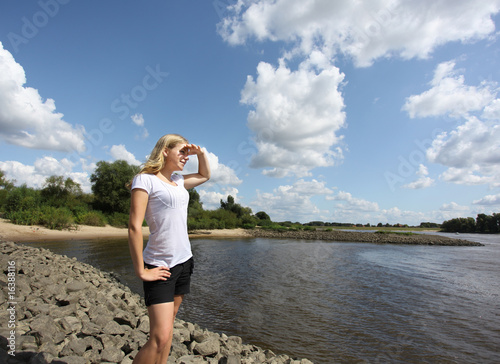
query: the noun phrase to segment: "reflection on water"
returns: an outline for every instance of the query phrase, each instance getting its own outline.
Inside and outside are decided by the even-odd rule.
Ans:
[[[485,247],[448,247],[410,246],[258,239],[219,240],[205,239],[191,240],[196,264],[191,294],[187,296],[179,314],[182,318],[214,331],[241,336],[245,341],[274,351],[311,359],[316,363],[349,362],[432,363],[500,363],[499,273],[500,243],[497,236],[474,235],[469,238],[486,243]],[[133,290],[142,294],[142,285],[134,275],[126,241],[120,240],[34,243],[109,271],[113,271]]]

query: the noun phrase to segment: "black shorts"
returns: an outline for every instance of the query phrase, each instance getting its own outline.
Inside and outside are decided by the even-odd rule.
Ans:
[[[170,269],[171,276],[166,279],[168,280],[160,280],[149,282],[143,281],[145,304],[148,306],[155,304],[170,302],[174,302],[174,296],[188,294],[190,291],[190,280],[194,267],[194,261],[192,257],[188,261],[179,264],[171,268]],[[149,269],[156,268],[156,266],[145,263],[145,267]]]

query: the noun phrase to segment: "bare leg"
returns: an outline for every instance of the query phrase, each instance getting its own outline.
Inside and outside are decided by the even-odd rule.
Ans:
[[[149,306],[148,311],[150,322],[150,337],[148,341],[141,349],[134,359],[133,363],[140,364],[155,364],[166,363],[166,361],[162,362],[160,359],[164,351],[166,351],[168,345],[167,358],[172,338],[173,330],[174,302],[168,302]]]
[[[174,311],[171,323],[172,327],[172,332],[170,336],[167,344],[165,348],[161,354],[160,360],[161,361],[157,362],[162,364],[167,362],[170,352],[173,336],[173,329],[175,318],[183,299],[184,295],[178,295],[174,296]]]
[[[175,318],[183,299],[183,295],[174,296],[174,302],[165,303],[152,305],[148,307],[148,311],[150,322],[150,337],[148,341],[141,349],[134,359],[133,363],[140,364],[163,364],[167,363],[172,341],[173,333],[173,327]]]

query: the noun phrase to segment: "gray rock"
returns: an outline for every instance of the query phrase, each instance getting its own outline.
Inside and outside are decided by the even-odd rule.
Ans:
[[[202,356],[198,355],[186,355],[177,359],[176,363],[179,364],[205,364],[206,362]]]
[[[46,316],[36,317],[30,324],[31,332],[37,337],[39,342],[42,343],[53,342],[55,345],[63,341],[65,337],[65,335],[60,326],[56,324],[53,318]]]
[[[66,335],[73,333],[77,333],[81,331],[83,325],[82,324],[81,320],[76,317],[72,316],[67,316],[60,319],[59,323],[63,329]]]
[[[149,334],[150,323],[149,318],[146,314],[139,319],[139,324],[137,328],[140,331],[147,334],[148,332]]]
[[[219,353],[220,349],[220,341],[213,338],[211,338],[201,343],[197,343],[194,348],[194,352],[197,354],[204,356],[214,356]]]
[[[115,321],[121,325],[127,325],[131,327],[131,328],[135,328],[137,324],[137,318],[131,313],[130,312],[119,309],[117,309],[114,313],[113,317],[114,321]]]
[[[50,363],[53,361],[54,357],[52,354],[45,352],[39,352],[31,358],[29,364],[45,364]]]
[[[60,355],[65,356],[70,356],[74,355],[79,356],[83,356],[87,348],[87,344],[84,339],[81,339],[74,337],[67,343],[61,351]]]
[[[101,353],[101,360],[113,363],[120,363],[125,356],[125,353],[119,349],[115,347],[111,347],[104,349]]]
[[[219,360],[219,364],[241,364],[241,359],[239,355],[229,355],[226,357],[224,357]]]
[[[113,314],[105,307],[101,305],[97,305],[95,306],[90,308],[88,314],[89,317],[92,323],[102,327],[104,326],[108,323],[113,320]]]
[[[60,363],[71,364],[90,364],[90,361],[87,359],[82,357],[74,356],[67,356],[59,358],[58,358],[53,361],[54,362],[58,364]]]
[[[91,322],[82,322],[82,327],[81,332],[86,335],[93,336],[91,335],[96,335],[100,333],[101,333],[101,327]]]
[[[102,333],[106,334],[115,335],[121,335],[125,333],[125,331],[123,327],[115,321],[108,321],[104,326],[102,330]]]

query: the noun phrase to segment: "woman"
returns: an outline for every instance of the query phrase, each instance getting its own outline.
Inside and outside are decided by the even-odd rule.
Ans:
[[[174,320],[184,296],[190,289],[190,278],[193,268],[191,247],[187,231],[187,209],[189,198],[188,189],[193,188],[207,181],[210,177],[210,169],[206,153],[199,146],[189,143],[181,135],[169,134],[160,138],[144,166],[134,178],[131,187],[131,201],[129,227],[129,246],[135,272],[143,282],[145,299],[150,321],[150,338],[134,359],[134,363],[146,364],[151,363],[166,363],[169,355],[172,340]],[[198,172],[186,175],[174,174],[175,171],[182,171],[189,155],[197,155],[199,164]],[[150,230],[150,238],[143,252],[142,224],[145,217]]]

